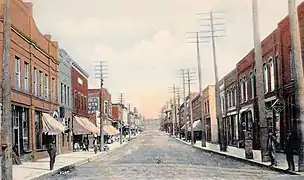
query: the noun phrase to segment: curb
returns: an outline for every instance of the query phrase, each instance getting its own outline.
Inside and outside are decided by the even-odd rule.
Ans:
[[[246,159],[233,155],[229,155],[224,153],[209,149],[205,149],[200,147],[195,146],[191,146],[191,144],[189,144],[179,139],[178,139],[171,137],[170,138],[174,139],[179,142],[187,145],[196,149],[207,152],[212,153],[214,153],[223,156],[239,161],[255,166],[256,166],[267,169],[278,172],[286,174],[295,175],[302,175],[296,172],[290,171],[283,169],[275,167],[271,167],[265,164],[260,163],[256,161],[248,159]]]
[[[67,171],[75,168],[89,162],[93,161],[97,159],[105,156],[108,155],[108,154],[120,149],[127,145],[130,141],[126,141],[128,142],[123,144],[122,145],[110,150],[103,153],[99,153],[99,154],[83,160],[81,160],[77,162],[67,165],[64,166],[60,168],[49,172],[44,174],[37,177],[31,178],[31,180],[43,180],[52,177],[54,175],[58,174],[63,171]],[[132,139],[136,139],[139,135],[135,137],[130,138]]]

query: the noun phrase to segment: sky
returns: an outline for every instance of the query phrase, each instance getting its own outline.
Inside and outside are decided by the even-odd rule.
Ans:
[[[173,95],[170,88],[175,84],[181,88],[180,68],[190,68],[192,72],[197,72],[196,46],[194,36],[191,32],[206,30],[206,26],[209,22],[202,19],[209,19],[208,14],[197,15],[200,13],[207,13],[212,10],[219,13],[215,14],[217,24],[225,24],[216,28],[222,31],[215,33],[223,37],[216,38],[216,54],[220,79],[235,67],[236,63],[242,59],[253,47],[251,0],[127,0],[85,0],[24,0],[33,3],[33,16],[40,31],[44,34],[51,34],[53,39],[59,42],[59,46],[67,51],[70,56],[85,70],[90,74],[89,83],[89,88],[99,88],[99,81],[94,78],[94,61],[107,61],[107,77],[104,81],[104,85],[112,95],[112,102],[117,102],[120,92],[124,93],[125,103],[137,108],[147,118],[153,118],[159,115],[161,108]],[[277,27],[277,23],[288,14],[288,0],[258,0],[259,6],[259,16],[261,40],[269,34]],[[210,39],[201,39],[200,51],[202,67],[202,83],[203,87],[214,83],[213,63],[211,43]],[[194,78],[191,87],[191,91],[198,91],[198,78]],[[296,0],[298,4],[304,0]],[[208,33],[200,36],[210,36]]]

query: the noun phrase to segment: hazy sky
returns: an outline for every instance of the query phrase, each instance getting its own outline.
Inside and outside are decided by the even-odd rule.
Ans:
[[[225,17],[225,37],[217,40],[217,53],[220,78],[235,67],[235,65],[253,46],[251,12],[251,0],[85,0],[26,0],[34,3],[34,18],[41,32],[52,34],[53,39],[59,41],[60,47],[66,50],[74,60],[84,68],[91,76],[89,83],[90,88],[99,87],[99,83],[93,77],[93,62],[99,60],[108,61],[108,77],[105,81],[105,86],[112,93],[112,101],[117,102],[119,92],[124,92],[126,102],[136,106],[147,117],[153,117],[157,116],[162,106],[170,97],[169,88],[173,83],[180,84],[178,72],[179,68],[196,68],[196,44],[188,44],[194,40],[187,38],[186,32],[198,31],[199,24],[206,24],[208,21],[200,21],[199,18],[207,18],[206,16],[198,17],[197,12],[224,11],[218,17]],[[276,28],[278,22],[288,14],[288,0],[259,0],[259,7],[261,40]],[[211,44],[201,44],[201,55],[203,75],[203,86],[214,83]],[[197,85],[193,85],[193,89],[197,89]],[[298,5],[303,0],[297,0]]]

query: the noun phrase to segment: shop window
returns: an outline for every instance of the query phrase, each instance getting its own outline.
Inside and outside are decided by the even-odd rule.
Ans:
[[[44,148],[42,146],[42,138],[41,131],[42,127],[41,120],[41,113],[36,111],[35,114],[35,135],[36,145],[36,149],[40,149]]]

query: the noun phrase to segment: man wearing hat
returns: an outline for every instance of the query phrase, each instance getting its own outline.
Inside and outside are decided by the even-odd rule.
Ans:
[[[294,137],[291,132],[290,130],[287,131],[286,144],[285,149],[287,164],[288,162],[288,169],[286,170],[290,170],[295,171],[295,165],[294,161],[293,152],[295,148],[295,144]]]

